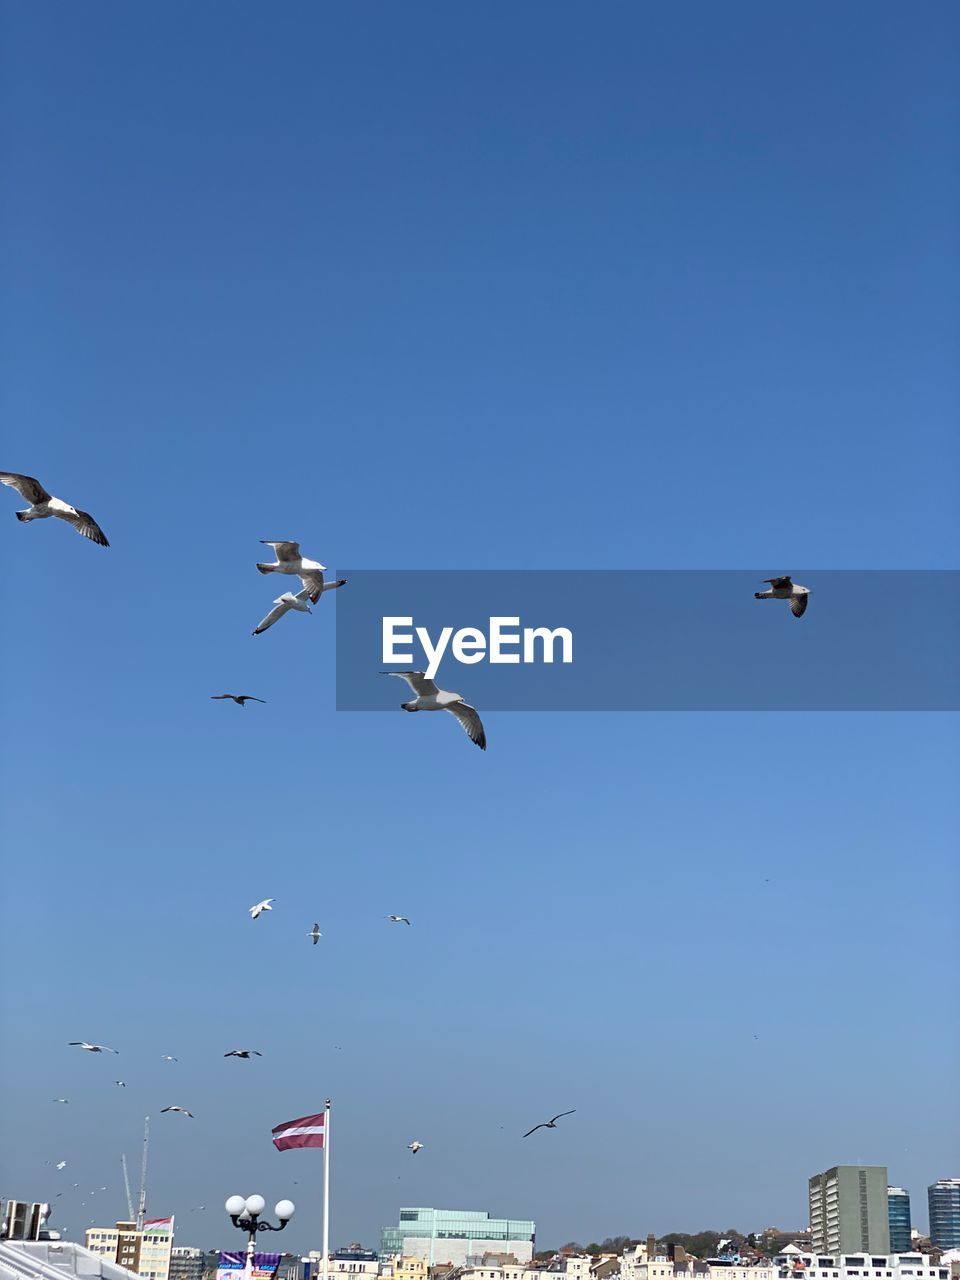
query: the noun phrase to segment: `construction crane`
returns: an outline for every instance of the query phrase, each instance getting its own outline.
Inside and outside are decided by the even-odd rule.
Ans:
[[[136,1221],[136,1228],[138,1232],[142,1231],[144,1221],[146,1198],[146,1183],[149,1142],[149,1133],[150,1117],[146,1115],[145,1119],[139,1200]]]
[[[128,1213],[128,1221],[134,1222],[134,1211],[129,1180],[127,1163],[125,1154],[121,1154],[121,1160]]]

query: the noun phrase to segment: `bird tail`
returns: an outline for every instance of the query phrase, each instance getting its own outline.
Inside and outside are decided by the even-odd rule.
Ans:
[[[267,574],[273,571],[275,566],[258,562],[256,565],[257,570],[262,574]]]

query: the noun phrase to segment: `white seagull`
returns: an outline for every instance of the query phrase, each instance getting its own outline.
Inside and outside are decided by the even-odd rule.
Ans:
[[[318,944],[319,939],[322,935],[321,931],[320,931],[318,922],[315,922],[311,931],[310,930],[306,936],[311,938],[314,946]]]
[[[106,547],[110,545],[102,530],[90,515],[53,496],[34,478],[16,473],[0,472],[0,483],[13,488],[31,505],[27,510],[15,512],[18,521],[25,522],[52,517],[57,517],[71,524],[81,535],[99,545]]]
[[[178,1062],[178,1058],[170,1055],[163,1054],[159,1056],[161,1056],[161,1060],[173,1062]]]
[[[475,708],[465,703],[461,695],[439,689],[433,680],[428,679],[424,673],[419,671],[409,671],[389,672],[385,671],[381,673],[403,679],[417,696],[415,700],[399,704],[407,712],[428,711],[447,711],[456,717],[471,740],[482,750],[486,750],[486,736],[481,720]]]
[[[409,919],[400,915],[390,914],[385,918],[394,923],[402,923],[410,926],[411,924]]]
[[[172,1105],[161,1109],[161,1113],[172,1112],[182,1114],[190,1118],[194,1118],[193,1113],[186,1109],[177,1105]]]
[[[65,1168],[67,1164],[65,1160],[58,1162],[55,1166],[57,1170],[61,1170]]]
[[[125,1082],[121,1080],[115,1080],[114,1084],[119,1087],[126,1088]]]
[[[576,1109],[566,1112],[560,1113],[552,1118],[548,1121],[537,1125],[523,1135],[524,1138],[531,1135],[534,1132],[543,1127],[550,1128],[556,1128],[556,1122],[558,1119],[571,1114],[574,1114]]]
[[[270,898],[261,901],[248,909],[252,919],[256,920],[260,916],[262,912],[272,910],[272,904],[276,899]]]
[[[415,1155],[419,1150],[423,1148],[424,1144],[418,1141],[414,1141],[408,1144],[408,1149]]]
[[[69,1042],[69,1046],[79,1047],[84,1050],[96,1053],[108,1052],[116,1054],[120,1052],[109,1047],[82,1041],[80,1042]]]
[[[275,607],[259,622],[252,634],[257,636],[273,625],[290,610],[311,614],[312,610],[306,601],[313,599],[311,588],[306,587],[298,593],[285,592],[273,602]]]
[[[52,1100],[55,1103],[61,1103],[65,1104],[69,1103],[69,1099],[65,1098],[56,1098]]]
[[[794,617],[800,618],[806,610],[810,593],[809,589],[799,584],[795,584],[790,576],[786,575],[765,580],[770,585],[770,590],[763,592],[755,592],[755,599],[782,599],[789,600],[791,611]]]
[[[325,585],[323,575],[326,567],[318,562],[302,557],[299,543],[290,541],[273,541],[261,540],[262,544],[273,548],[277,557],[275,563],[257,563],[256,567],[261,574],[276,573],[295,575],[300,577],[304,587],[308,589],[308,597],[313,603],[317,602],[324,591],[335,589],[345,584],[345,579]]]
[[[242,1059],[248,1059],[252,1056],[263,1056],[259,1051],[244,1049],[242,1050],[234,1050],[224,1053],[223,1057],[234,1057]]]

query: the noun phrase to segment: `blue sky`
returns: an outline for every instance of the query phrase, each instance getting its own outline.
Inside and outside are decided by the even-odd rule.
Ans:
[[[375,1239],[402,1203],[476,1208],[537,1220],[541,1243],[656,1230],[804,1225],[807,1175],[836,1162],[886,1163],[926,1224],[925,1185],[955,1169],[957,719],[950,715],[493,713],[486,756],[433,718],[334,713],[334,597],[255,641],[249,633],[274,594],[253,569],[261,538],[297,538],[329,566],[365,568],[952,568],[956,558],[958,13],[950,4],[512,5],[4,5],[0,105],[6,146],[2,333],[5,463],[94,512],[114,545],[104,552],[57,524],[17,525],[15,493],[2,494],[5,876],[3,1017],[18,1050],[2,1057],[4,1191],[59,1201],[56,1222],[75,1232],[123,1213],[119,1154],[137,1164],[143,1114],[155,1117],[148,1210],[178,1214],[178,1243],[236,1247],[219,1205],[233,1191],[298,1200],[293,1248],[319,1244],[320,1156],[272,1151],[269,1128],[335,1098],[333,1243]],[[519,1139],[532,1122],[573,1106],[564,1129]],[[241,688],[269,701],[242,711],[207,695]],[[120,1048],[108,1061],[65,1047],[83,1037]],[[246,1043],[265,1056],[244,1064],[219,1055]],[[245,908],[268,895],[277,908],[254,925]],[[170,1102],[190,1107],[197,1119],[157,1115]]]

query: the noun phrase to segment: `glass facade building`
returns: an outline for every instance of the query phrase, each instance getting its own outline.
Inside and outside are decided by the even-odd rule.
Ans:
[[[960,1178],[939,1179],[928,1187],[928,1199],[930,1230],[930,1237],[934,1244],[943,1249],[960,1248]]]
[[[888,1213],[890,1253],[908,1253],[912,1250],[910,1197],[908,1192],[898,1187],[888,1187]]]
[[[421,1207],[400,1209],[398,1226],[381,1229],[380,1256],[383,1261],[395,1255],[425,1258],[430,1264],[449,1261],[462,1266],[468,1258],[478,1257],[490,1252],[512,1253],[520,1263],[532,1260],[535,1238],[535,1222],[528,1220],[497,1219],[482,1211],[448,1210]]]

